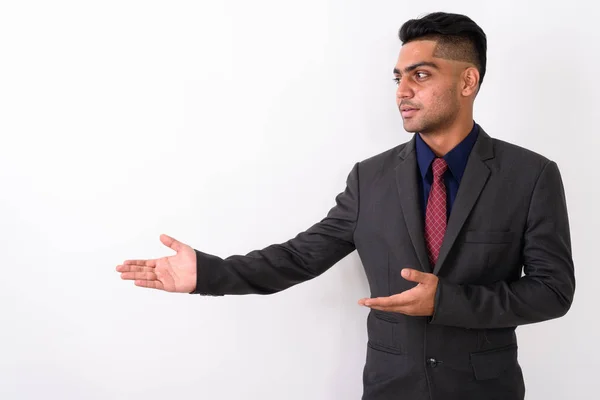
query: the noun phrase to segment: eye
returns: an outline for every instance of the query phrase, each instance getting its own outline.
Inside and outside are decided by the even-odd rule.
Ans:
[[[400,78],[396,77],[398,78],[394,78],[393,81],[397,84],[395,85],[399,85],[400,81]]]
[[[416,75],[418,79],[424,79],[429,76],[427,73],[423,72],[418,72],[414,75]]]

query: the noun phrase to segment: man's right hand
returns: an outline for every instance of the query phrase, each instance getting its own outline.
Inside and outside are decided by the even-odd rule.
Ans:
[[[117,266],[116,270],[121,273],[121,278],[125,280],[134,280],[135,285],[137,286],[162,290],[169,292],[190,293],[196,288],[197,271],[196,270],[196,253],[190,246],[182,243],[164,234],[160,236],[161,242],[177,253],[174,255],[157,259],[143,260],[127,260],[122,264]]]

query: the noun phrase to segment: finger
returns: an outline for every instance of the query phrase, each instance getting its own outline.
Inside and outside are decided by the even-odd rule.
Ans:
[[[364,299],[360,299],[358,302],[358,304],[362,306],[366,306],[366,301],[370,299],[368,298],[362,298]]]
[[[160,237],[161,242],[168,247],[177,252],[178,252],[183,248],[183,244],[175,239],[163,233]]]
[[[150,267],[152,268],[156,266],[156,259],[152,259],[148,260],[128,260],[124,261],[123,265],[134,265],[141,266]]]
[[[158,281],[141,280],[137,280],[133,283],[137,286],[142,287],[155,289],[164,290],[164,287],[162,283]]]
[[[402,277],[407,280],[414,282],[426,284],[431,283],[436,277],[432,274],[426,273],[413,269],[408,268],[404,268],[401,272]]]
[[[401,307],[410,306],[414,302],[415,298],[415,288],[409,290],[392,296],[386,297],[382,297],[369,299],[365,299],[365,305],[371,307],[369,306],[386,307]]]
[[[134,265],[118,265],[115,269],[119,272],[154,272],[156,268],[146,267],[142,267]]]
[[[120,277],[124,280],[141,280],[156,281],[157,277],[155,273],[151,272],[123,272]]]
[[[364,305],[368,307],[389,307],[394,305],[394,301],[392,297],[381,297],[377,298],[373,298],[365,299],[364,301]]]

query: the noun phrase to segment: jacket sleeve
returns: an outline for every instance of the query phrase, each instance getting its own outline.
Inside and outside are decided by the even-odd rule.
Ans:
[[[223,259],[219,257],[196,250],[197,264],[197,287],[191,294],[213,295],[240,294],[272,294],[313,278],[323,273],[355,249],[353,237],[358,215],[359,199],[358,163],[356,163],[347,178],[345,190],[336,196],[336,203],[329,211],[324,219],[284,243],[270,245],[262,249],[253,251],[245,255],[233,255]]]
[[[528,213],[526,228],[524,234],[523,261],[523,276],[512,282],[503,281],[488,285],[455,284],[440,279],[436,293],[434,311],[429,323],[468,328],[480,328],[485,329],[511,327],[562,317],[569,310],[574,296],[575,286],[574,267],[571,252],[570,231],[563,183],[557,164],[550,160],[542,170],[533,191]]]

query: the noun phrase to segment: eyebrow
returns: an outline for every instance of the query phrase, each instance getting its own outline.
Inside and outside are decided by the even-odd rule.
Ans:
[[[409,66],[404,69],[404,73],[407,73],[412,71],[420,67],[427,66],[434,68],[439,70],[439,69],[438,65],[432,62],[428,62],[424,61],[425,62],[421,62],[413,64]],[[396,75],[401,75],[402,73],[401,71],[396,68],[394,68],[393,73]]]

